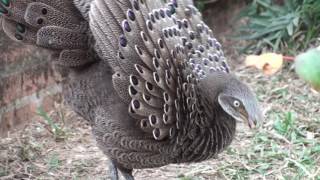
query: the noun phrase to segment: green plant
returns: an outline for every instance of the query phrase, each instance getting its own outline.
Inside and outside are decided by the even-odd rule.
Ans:
[[[0,167],[0,177],[7,176],[8,174],[7,170],[3,167]]]
[[[272,0],[254,0],[251,4],[241,12],[237,19],[240,18],[247,18],[248,20],[247,24],[238,27],[235,39],[247,40],[250,44],[240,50],[243,52],[257,52],[267,48],[268,50],[279,51],[290,54],[296,54],[297,51],[301,51],[309,48],[310,44],[314,43],[319,36],[320,30],[320,25],[319,21],[320,17],[320,0],[286,0],[283,5],[278,5]]]
[[[196,6],[199,10],[201,12],[205,9],[205,5],[204,0],[198,0],[194,2],[196,3],[195,4]]]
[[[191,177],[183,177],[179,178],[179,180],[193,180],[193,178]]]
[[[55,140],[58,141],[60,141],[66,139],[67,135],[67,134],[63,127],[61,127],[56,123],[53,120],[43,109],[44,108],[38,108],[37,111],[37,115],[38,115],[44,119],[49,127],[50,128],[47,128],[49,132],[53,135]]]
[[[274,124],[274,127],[277,132],[281,134],[285,135],[291,132],[294,128],[294,124],[295,116],[290,112],[288,112],[285,116],[284,120],[280,120],[280,118],[277,118]]]

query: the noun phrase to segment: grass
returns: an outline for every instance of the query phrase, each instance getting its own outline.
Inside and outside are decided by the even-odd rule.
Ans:
[[[65,111],[67,121],[62,121],[60,114],[60,107],[54,111],[46,114],[43,110],[38,111],[39,119],[32,122],[23,129],[12,134],[9,137],[0,139],[0,179],[19,179],[23,178],[28,179],[80,179],[84,177],[94,177],[98,174],[103,174],[106,166],[106,158],[96,147],[94,139],[92,139],[89,127],[78,117],[69,111]]]
[[[61,161],[59,158],[59,155],[55,153],[55,154],[50,155],[47,160],[47,167],[49,171],[53,171],[59,169],[59,166],[60,168],[62,162]]]
[[[295,121],[295,115],[290,112],[282,114],[274,113],[275,121],[273,124],[273,132],[263,130],[256,134],[254,137],[253,143],[257,145],[244,154],[240,154],[240,156],[249,157],[247,162],[249,166],[253,166],[252,171],[265,176],[269,176],[275,171],[279,171],[281,174],[281,178],[300,179],[307,178],[312,179],[319,175],[317,171],[319,170],[318,164],[319,160],[318,148],[320,147],[320,143],[314,137],[308,138],[307,133],[310,132],[299,126],[299,123]],[[274,169],[274,164],[280,165],[280,169]]]
[[[309,48],[314,46],[316,43],[320,33],[320,27],[318,20],[320,17],[320,1],[316,0],[285,0],[283,5],[277,5],[274,0],[253,0],[251,4],[241,12],[237,20],[244,17],[248,19],[248,23],[237,28],[238,32],[236,38],[237,39],[245,40],[249,42],[247,46],[241,49],[242,52],[255,53],[260,52],[265,50],[286,53],[286,54],[295,55],[299,52],[304,51]]]
[[[36,113],[37,113],[38,116],[42,117],[42,118],[45,122],[47,126],[46,126],[48,131],[51,133],[56,141],[62,141],[66,139],[67,137],[67,133],[63,127],[63,126],[60,127],[59,125],[55,123],[51,117],[44,111],[42,107],[41,107],[39,108],[38,108]],[[62,112],[58,113],[59,117],[61,122],[64,122],[64,116]]]
[[[139,180],[155,178],[162,180],[198,180],[217,179],[244,180],[251,179],[320,180],[320,99],[319,94],[313,93],[308,85],[296,77],[293,72],[283,71],[272,77],[265,77],[255,70],[240,68],[237,75],[251,85],[257,93],[267,115],[265,120],[258,129],[252,131],[243,124],[239,124],[237,137],[229,148],[216,159],[194,164],[170,165],[159,168],[134,171],[135,176]],[[64,116],[62,120],[60,110],[65,108],[57,108],[58,110],[48,113],[40,113],[39,119],[29,124],[22,130],[12,134],[7,138],[0,139],[0,179],[16,179],[20,178],[43,179],[102,179],[107,176],[107,159],[96,146],[88,125],[82,120],[68,110],[64,110]],[[53,132],[64,131],[68,136],[62,140],[57,140],[57,136]]]

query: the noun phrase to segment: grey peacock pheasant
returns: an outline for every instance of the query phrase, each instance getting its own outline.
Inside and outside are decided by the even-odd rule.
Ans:
[[[17,41],[36,45],[51,50],[55,58],[54,63],[59,71],[66,77],[63,83],[63,92],[67,103],[80,115],[90,123],[98,145],[105,154],[111,159],[110,172],[113,179],[118,179],[117,169],[120,170],[126,179],[133,179],[131,172],[135,168],[149,168],[162,166],[172,163],[199,162],[213,157],[227,147],[235,136],[236,120],[247,122],[251,128],[263,118],[254,95],[248,87],[231,74],[219,42],[214,37],[212,32],[202,20],[201,15],[194,6],[192,0],[72,0],[0,0],[0,10],[2,14],[2,26],[7,35]]]

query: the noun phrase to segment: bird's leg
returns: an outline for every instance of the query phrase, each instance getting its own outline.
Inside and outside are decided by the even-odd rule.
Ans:
[[[111,180],[119,180],[118,170],[119,170],[125,179],[126,180],[134,180],[134,178],[132,174],[132,169],[127,169],[120,166],[114,161],[112,160],[110,160],[109,165],[109,172]]]
[[[118,168],[121,173],[125,179],[126,180],[134,180],[134,178],[132,174],[133,169],[132,171],[132,169],[128,169],[121,167],[118,166]]]
[[[110,175],[111,179],[112,180],[119,180],[118,171],[117,167],[115,162],[111,160],[109,163],[109,167],[108,171]]]

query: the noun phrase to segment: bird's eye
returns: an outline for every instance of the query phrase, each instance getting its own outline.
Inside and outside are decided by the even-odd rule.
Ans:
[[[236,107],[236,108],[240,107],[240,102],[237,100],[236,99],[233,103],[234,107]]]

